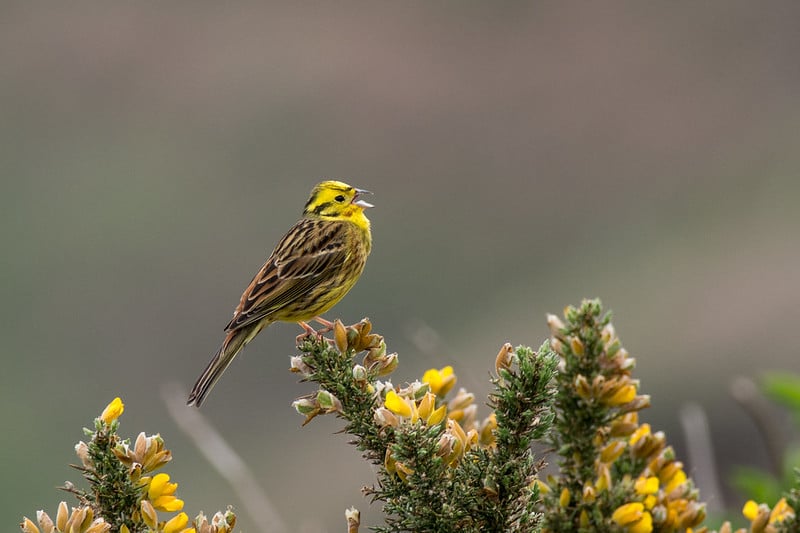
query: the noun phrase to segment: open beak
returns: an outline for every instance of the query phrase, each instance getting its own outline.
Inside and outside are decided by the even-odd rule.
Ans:
[[[363,200],[359,200],[357,196],[364,194],[373,194],[372,192],[362,189],[355,188],[356,194],[351,203],[360,207],[365,208],[373,208],[373,205]]]

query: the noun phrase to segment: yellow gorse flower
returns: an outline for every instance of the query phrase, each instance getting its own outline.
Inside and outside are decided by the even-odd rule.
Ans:
[[[385,407],[396,414],[406,418],[410,418],[413,412],[412,407],[412,403],[398,395],[392,388],[387,393],[384,402]]]
[[[755,520],[759,513],[759,506],[756,502],[752,500],[748,500],[744,505],[742,511],[743,516],[748,520],[751,521]]]
[[[446,366],[441,369],[428,369],[423,375],[422,382],[427,383],[430,387],[430,389],[436,396],[441,397],[445,396],[452,388],[456,382],[456,377],[451,366]]]
[[[429,426],[437,424],[444,420],[447,410],[447,406],[442,404],[439,408],[435,408],[435,395],[427,391],[418,403],[412,399],[402,396],[392,389],[387,392],[384,402],[384,407],[392,413],[409,420],[412,424],[422,419]]]
[[[570,502],[571,496],[570,492],[567,488],[563,488],[561,492],[559,498],[559,505],[563,508],[567,508]]]
[[[752,500],[748,500],[745,504],[742,510],[743,516],[753,524],[758,523],[762,524],[761,528],[769,523],[770,525],[782,522],[787,519],[795,517],[795,511],[787,502],[785,498],[781,498],[771,510],[766,504],[758,504]]]
[[[789,518],[794,518],[795,514],[794,510],[787,502],[785,498],[781,498],[774,506],[770,514],[769,523],[771,524],[781,522]]]
[[[188,533],[189,530],[185,529],[188,522],[188,515],[182,512],[177,515],[165,523],[163,529],[162,528],[163,533],[176,533],[183,532]]]
[[[107,425],[109,425],[123,414],[124,410],[124,405],[122,401],[119,397],[115,397],[105,408],[100,416],[101,420]]]
[[[617,524],[625,528],[630,533],[651,533],[653,530],[652,515],[644,509],[644,504],[640,502],[632,502],[621,506],[614,511],[612,518]]]
[[[659,486],[659,479],[654,476],[647,477],[641,476],[635,482],[635,489],[637,493],[644,495],[654,494],[658,492]]]
[[[147,496],[155,509],[168,512],[180,511],[183,508],[184,502],[173,495],[177,489],[178,484],[169,482],[169,474],[161,473],[155,476],[150,480],[147,491]]]
[[[424,420],[428,426],[436,425],[442,421],[446,415],[447,409],[447,405],[442,405],[438,408],[435,408],[435,403],[436,397],[432,392],[427,392],[417,406],[418,415],[420,419]],[[413,423],[416,420],[412,420]]]
[[[55,523],[47,513],[42,510],[37,512],[38,526],[26,516],[20,526],[23,533],[106,533],[113,527],[101,517],[95,517],[93,509],[87,506],[75,507],[69,513],[66,503],[62,501],[59,506]]]

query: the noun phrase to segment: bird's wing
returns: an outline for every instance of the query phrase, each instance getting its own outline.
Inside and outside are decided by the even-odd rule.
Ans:
[[[306,219],[301,219],[283,238],[244,292],[231,320],[224,330],[231,331],[255,323],[276,313],[286,306],[306,295],[320,284],[328,280],[337,273],[348,256],[345,235],[347,229],[344,223]]]

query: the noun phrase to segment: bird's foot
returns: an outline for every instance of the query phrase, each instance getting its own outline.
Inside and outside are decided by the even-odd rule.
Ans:
[[[324,326],[324,328],[319,332],[322,333],[332,331],[334,328],[334,323],[323,318],[319,316],[313,318],[313,320]]]
[[[315,335],[319,336],[320,334],[312,327],[307,323],[303,321],[299,321],[298,324],[305,332],[296,337],[296,341],[298,344],[305,338],[309,336]]]
[[[296,342],[299,344],[301,340],[312,335],[322,339],[324,333],[331,332],[334,328],[334,323],[319,317],[315,317],[313,320],[321,324],[323,328],[316,330],[305,321],[299,321],[298,325],[305,331],[296,337]]]

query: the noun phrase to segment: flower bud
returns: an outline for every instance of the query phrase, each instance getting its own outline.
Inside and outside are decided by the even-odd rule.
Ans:
[[[347,331],[341,320],[338,319],[334,321],[333,331],[334,329],[334,338],[337,348],[342,355],[347,351],[348,345]]]
[[[556,338],[551,338],[550,345],[554,352],[563,358],[565,355],[565,345],[560,339]]]
[[[496,357],[495,362],[495,366],[497,374],[499,375],[501,369],[510,370],[513,359],[514,352],[511,344],[507,342],[500,349]]]
[[[706,509],[704,504],[692,501],[688,504],[687,509],[680,514],[678,518],[678,522],[681,527],[690,528],[694,528],[705,520],[706,514]]]
[[[612,441],[603,448],[600,453],[600,462],[611,464],[622,455],[626,447],[626,443],[618,440]]]
[[[89,453],[88,445],[84,441],[80,441],[79,443],[75,445],[75,451],[82,464],[86,468],[92,468],[92,462]]]
[[[360,513],[355,507],[351,507],[345,511],[345,516],[348,528],[348,533],[358,533],[360,525]]]
[[[620,349],[621,345],[619,338],[614,338],[610,342],[606,344],[605,348],[607,357],[611,358],[615,356]]]
[[[596,499],[596,492],[594,487],[591,482],[587,482],[584,486],[582,492],[582,496],[583,502],[592,504]]]
[[[105,522],[103,518],[100,517],[95,519],[85,532],[86,533],[108,533],[111,529],[111,524]],[[130,533],[129,529],[124,524],[119,528],[119,533]]]
[[[485,418],[480,427],[479,442],[482,446],[490,446],[494,445],[496,441],[494,431],[497,427],[497,422],[496,415],[493,411],[487,418]]]
[[[74,508],[67,522],[67,530],[78,532],[82,530],[81,525],[86,517],[87,511],[87,507],[82,507],[78,508]]]
[[[615,329],[612,323],[608,323],[602,328],[601,333],[601,339],[603,343],[607,345],[610,342],[616,337]]]
[[[392,373],[397,367],[399,363],[398,357],[398,353],[390,353],[392,354],[385,355],[379,362],[377,366],[377,376],[384,377]]]
[[[385,341],[381,339],[376,347],[372,348],[368,352],[370,356],[375,358],[379,358],[383,357],[386,353],[387,347]]]
[[[576,336],[573,336],[569,338],[570,347],[572,351],[575,355],[580,357],[584,355],[585,351],[585,347],[583,342]]]
[[[303,356],[291,356],[290,359],[290,372],[298,373],[304,376],[308,376],[313,373],[313,370],[307,365]]]
[[[429,392],[430,393],[426,393],[420,401],[417,407],[419,416],[421,419],[426,420],[430,416],[433,411],[435,407],[435,395]]]
[[[566,487],[561,490],[559,499],[559,503],[560,507],[564,508],[568,508],[571,498],[570,492]]]
[[[118,419],[124,411],[124,405],[120,398],[118,396],[108,404],[100,416],[100,418],[106,425],[110,425],[114,421]]]
[[[341,413],[342,405],[338,398],[328,391],[321,389],[317,394],[316,400],[319,406],[327,413],[336,411]]]
[[[556,315],[547,313],[546,317],[548,326],[550,330],[552,337],[562,337],[563,335],[562,330],[566,328],[562,320]]]
[[[651,407],[651,397],[648,395],[637,395],[633,400],[626,404],[620,406],[620,411],[624,413],[636,411],[646,408]]]
[[[29,518],[25,517],[23,521],[20,525],[21,529],[22,529],[23,533],[40,533],[40,532],[36,525]]]
[[[363,366],[358,364],[353,366],[352,372],[353,378],[357,383],[362,384],[366,382],[368,378],[368,374],[367,369]]]
[[[602,492],[611,488],[612,483],[610,470],[608,466],[602,462],[597,465],[597,473],[598,475],[594,485],[597,492],[598,493]]]
[[[418,381],[415,381],[398,390],[398,394],[406,398],[410,398],[416,401],[421,399],[431,390],[429,384]]]
[[[469,393],[465,388],[460,388],[458,392],[455,397],[448,402],[448,410],[452,412],[452,411],[464,409],[468,406],[473,403],[475,398],[473,393]]]
[[[147,499],[143,499],[140,506],[141,510],[142,518],[146,525],[155,531],[157,529],[158,519],[157,513],[151,502]]]
[[[58,507],[56,522],[56,526],[57,530],[61,532],[65,532],[66,530],[69,517],[69,510],[66,502],[62,501]]]
[[[37,521],[43,533],[51,533],[55,530],[55,526],[52,520],[47,513],[40,509],[37,513]]]
[[[589,383],[587,378],[582,374],[578,374],[574,380],[574,386],[575,390],[579,397],[585,400],[589,400],[592,396],[592,388]]]
[[[373,417],[374,421],[381,427],[385,427],[389,426],[396,427],[399,425],[399,420],[395,414],[385,407],[380,407],[375,409]]]
[[[454,455],[457,443],[456,437],[452,434],[448,432],[444,432],[440,437],[437,446],[437,455],[443,459],[448,464],[454,459]]]
[[[295,400],[292,404],[292,407],[300,414],[306,416],[314,412],[319,410],[319,406],[316,401],[306,397]]]

